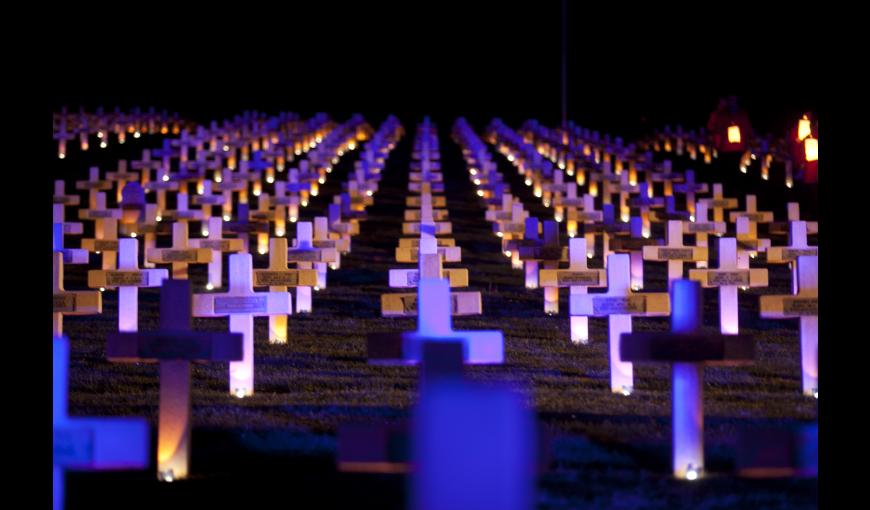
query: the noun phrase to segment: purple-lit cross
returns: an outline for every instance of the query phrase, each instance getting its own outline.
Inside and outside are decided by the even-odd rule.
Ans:
[[[751,337],[744,335],[726,335],[705,333],[702,329],[703,308],[701,285],[697,282],[682,279],[674,282],[672,289],[672,333],[624,333],[618,340],[620,357],[627,362],[663,362],[672,364],[671,380],[672,390],[673,451],[672,464],[674,476],[680,479],[695,480],[704,475],[703,430],[703,371],[705,365],[732,366],[751,363],[754,358],[755,344]]]
[[[65,470],[88,471],[143,469],[148,466],[149,434],[147,421],[143,418],[96,418],[72,417],[68,415],[69,353],[69,340],[63,336],[53,338],[53,510],[62,510],[64,506],[64,485]]]

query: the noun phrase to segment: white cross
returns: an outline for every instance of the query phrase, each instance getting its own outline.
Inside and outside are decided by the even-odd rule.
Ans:
[[[737,242],[736,238],[718,238],[718,269],[689,269],[689,279],[700,282],[704,288],[719,288],[720,321],[720,330],[722,334],[739,334],[739,327],[738,289],[746,290],[751,287],[766,287],[768,283],[768,269],[750,269],[748,265],[739,265]]]
[[[229,331],[243,334],[243,360],[230,362],[229,369],[230,393],[240,398],[254,394],[254,316],[287,315],[292,313],[292,306],[290,294],[286,292],[253,292],[252,256],[248,253],[230,255],[229,282],[229,289],[228,293],[206,294],[193,294],[193,315],[197,317],[216,317],[229,316]]]
[[[802,389],[804,395],[818,397],[818,256],[799,256],[797,260],[798,284],[798,291],[796,295],[765,295],[760,298],[760,314],[762,318],[784,319],[789,318],[799,318],[800,324],[801,357],[802,377]]]
[[[609,326],[611,384],[611,392],[630,395],[633,388],[633,373],[631,363],[622,361],[619,352],[619,338],[622,333],[630,333],[632,329],[632,316],[666,316],[670,314],[670,302],[668,293],[632,293],[630,286],[630,257],[626,254],[610,254],[607,261],[607,275],[608,291],[603,294],[570,294],[570,315],[575,316],[607,316]]]
[[[708,259],[708,247],[687,246],[683,245],[683,222],[676,220],[667,221],[666,242],[665,246],[643,246],[643,259],[653,261],[666,261],[668,265],[668,289],[674,281],[683,277],[683,263]]]
[[[117,270],[88,270],[88,287],[102,290],[113,288],[118,288],[118,330],[122,332],[138,331],[138,287],[160,287],[164,280],[168,278],[168,271],[164,269],[138,269],[138,240],[129,238],[119,240],[118,265]]]
[[[591,269],[587,268],[586,243],[585,239],[579,238],[569,239],[569,266],[568,270],[556,269],[540,269],[540,285],[545,288],[556,288],[558,293],[558,287],[570,287],[570,294],[587,294],[587,287],[607,287],[606,272],[602,269]],[[584,316],[570,316],[571,339],[572,343],[588,343],[588,318]]]

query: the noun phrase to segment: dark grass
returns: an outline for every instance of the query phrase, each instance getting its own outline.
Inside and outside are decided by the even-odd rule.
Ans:
[[[471,289],[483,292],[484,316],[454,318],[455,329],[500,329],[505,333],[506,363],[496,367],[467,367],[466,374],[472,380],[511,383],[521,388],[553,439],[550,469],[539,477],[538,508],[635,509],[816,508],[817,479],[747,480],[732,476],[737,432],[741,427],[768,424],[790,425],[817,420],[817,403],[801,395],[797,321],[763,321],[758,318],[758,295],[788,292],[790,273],[782,266],[770,266],[770,287],[740,293],[741,330],[759,340],[754,366],[705,369],[705,448],[709,477],[697,483],[676,482],[670,476],[670,384],[667,366],[635,365],[635,393],[628,398],[610,393],[606,319],[591,319],[591,344],[577,347],[569,342],[567,290],[562,292],[558,316],[544,316],[542,291],[525,290],[521,272],[511,270],[471,185],[458,148],[441,125],[441,145],[449,211],[457,242],[463,249],[463,262],[455,266],[469,268]],[[314,294],[314,313],[292,316],[287,346],[267,344],[267,318],[255,318],[256,394],[241,401],[227,395],[228,365],[223,363],[196,365],[193,370],[193,455],[190,480],[173,484],[156,483],[153,468],[142,472],[68,474],[68,508],[118,508],[119,497],[128,504],[161,508],[224,507],[231,499],[290,506],[297,500],[317,501],[319,507],[403,508],[406,480],[400,475],[354,475],[337,473],[334,462],[337,426],[349,420],[403,420],[417,399],[417,368],[371,366],[366,363],[365,340],[368,333],[413,330],[415,320],[380,318],[380,294],[387,292],[387,269],[394,267],[393,252],[400,234],[413,126],[388,161],[376,200],[338,271],[329,271],[328,287]],[[71,339],[70,414],[88,416],[141,416],[157,427],[158,367],[150,364],[115,364],[105,361],[105,338],[116,326],[117,294],[105,292],[103,316],[65,318],[64,330]],[[344,157],[305,213],[304,220],[322,213],[351,167],[355,154]],[[157,289],[140,290],[140,330],[157,328]],[[501,171],[534,214],[545,216],[506,160],[497,157]],[[664,291],[666,275],[664,264],[646,263],[645,290]],[[718,293],[705,290],[705,325],[712,331],[718,330]],[[66,288],[84,289],[86,267],[66,266]],[[668,330],[668,319],[635,319],[635,331]],[[227,330],[228,319],[194,319],[196,329]],[[203,289],[206,279],[205,267],[190,270],[194,288]],[[254,254],[255,266],[264,267],[268,257]],[[590,263],[600,268],[600,255]]]

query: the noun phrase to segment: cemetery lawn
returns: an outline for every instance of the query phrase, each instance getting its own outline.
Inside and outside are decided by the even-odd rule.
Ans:
[[[817,508],[817,479],[748,480],[733,476],[737,431],[743,426],[799,424],[817,419],[817,401],[801,396],[798,322],[758,319],[759,295],[788,293],[790,275],[786,266],[770,265],[770,287],[740,292],[740,330],[758,339],[756,364],[741,368],[706,368],[704,400],[707,478],[695,483],[673,481],[670,470],[670,383],[667,365],[634,365],[635,391],[630,397],[609,393],[607,319],[590,319],[590,345],[570,344],[567,289],[561,289],[560,314],[550,317],[543,315],[543,290],[525,290],[522,272],[511,270],[469,181],[459,150],[441,125],[440,142],[450,215],[457,245],[463,247],[462,263],[451,265],[470,269],[470,290],[482,291],[484,316],[453,318],[456,329],[501,329],[505,335],[506,362],[503,366],[466,368],[469,379],[517,385],[534,408],[551,446],[549,469],[539,478],[538,508],[638,509]],[[312,314],[290,317],[287,345],[268,345],[267,318],[255,318],[256,394],[241,400],[228,396],[228,363],[202,364],[193,367],[192,412],[193,424],[191,479],[179,483],[158,485],[154,468],[139,472],[68,474],[68,508],[118,508],[117,501],[105,494],[134,495],[132,505],[153,508],[224,508],[227,501],[242,498],[249,503],[281,502],[288,507],[299,498],[318,501],[318,507],[403,508],[406,488],[404,476],[344,474],[335,472],[336,429],[348,420],[403,420],[416,400],[417,368],[369,366],[366,362],[366,334],[415,329],[416,320],[380,318],[380,294],[387,292],[387,269],[400,267],[392,257],[401,232],[412,127],[389,159],[374,205],[338,271],[329,271],[328,287],[314,294]],[[64,328],[71,340],[69,413],[73,416],[140,416],[149,419],[155,444],[159,375],[157,364],[112,364],[105,360],[105,338],[117,325],[117,292],[105,292],[102,316],[65,317]],[[324,212],[352,164],[344,157],[303,216],[306,221]],[[159,289],[141,289],[139,329],[157,329]],[[496,156],[504,176],[534,215],[546,216],[508,163]],[[645,290],[661,292],[666,288],[666,264],[646,263]],[[705,289],[705,323],[712,331],[718,329],[718,295],[715,289]],[[86,288],[86,267],[66,265],[66,289]],[[634,331],[668,331],[668,319],[635,319]],[[228,319],[195,319],[196,329],[227,331]],[[207,268],[194,266],[190,270],[194,290],[204,291]],[[254,255],[255,267],[266,267],[269,256]],[[601,267],[600,252],[589,266]]]

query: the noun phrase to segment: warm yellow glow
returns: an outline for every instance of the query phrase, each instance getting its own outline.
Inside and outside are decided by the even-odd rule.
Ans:
[[[231,220],[231,216],[229,214],[225,214],[224,216],[223,214],[223,221],[229,221]]]
[[[509,162],[514,162],[515,157],[511,154],[508,154],[507,158]]]
[[[798,141],[802,141],[807,137],[811,136],[811,126],[810,121],[805,114],[802,119],[799,120],[798,127]]]
[[[477,190],[476,194],[480,197],[483,197],[484,195],[484,191],[482,190]]]
[[[474,179],[473,182],[476,185],[480,185],[481,183],[480,179]]]
[[[631,394],[631,388],[627,387],[628,386],[623,386],[620,392],[623,396],[630,396]]]
[[[371,190],[367,190],[366,193],[366,195],[370,197],[373,196],[373,191]]]
[[[135,232],[131,232],[130,235],[131,238],[135,238],[137,237],[137,233]]]
[[[58,158],[61,159],[65,159],[65,153],[61,152],[58,153]]]
[[[473,176],[477,175],[478,171],[476,169],[472,168],[469,171],[472,176]]]
[[[289,218],[291,223],[293,223],[297,222],[297,217],[293,216],[292,216]]]
[[[685,476],[687,480],[691,481],[695,481],[699,478],[699,474],[697,470],[693,467],[689,467],[686,472]]]
[[[285,234],[286,233],[282,230],[276,230],[276,236],[279,237],[283,237]]]
[[[500,238],[502,238],[504,235],[504,233],[500,231],[498,231],[497,233],[496,231],[496,236]]]
[[[258,248],[258,253],[262,255],[264,255],[268,252],[267,248],[261,247]]]
[[[161,222],[163,218],[161,217],[163,216],[157,215],[155,219],[156,222]]]
[[[337,269],[337,264],[335,263],[330,263],[329,266],[330,269],[335,270]]]
[[[107,146],[107,142],[103,141],[101,141],[99,145],[101,149],[102,148],[106,148]]]
[[[733,125],[728,127],[727,134],[729,144],[730,143],[741,143],[741,134],[739,126]]]
[[[99,290],[100,292],[104,292],[106,290],[105,287],[100,287]],[[98,254],[101,252],[95,252]]]
[[[222,181],[222,177],[220,176],[215,176],[214,178],[214,182],[217,183],[221,183]]]
[[[804,139],[806,160],[809,162],[818,161],[818,139],[810,137]]]
[[[509,258],[512,256],[512,252],[510,250],[506,250],[505,252],[504,250],[504,255]]]
[[[206,290],[213,290],[214,288],[213,284],[210,282],[208,282],[206,286],[205,285]]]
[[[134,132],[134,138],[138,138],[137,139],[141,137],[141,132],[137,130],[137,131]]]
[[[308,201],[306,200],[302,200],[300,204],[303,206],[301,207],[307,207],[308,203]]]
[[[267,183],[271,184],[274,183],[274,177],[270,176],[269,175],[266,179]]]

